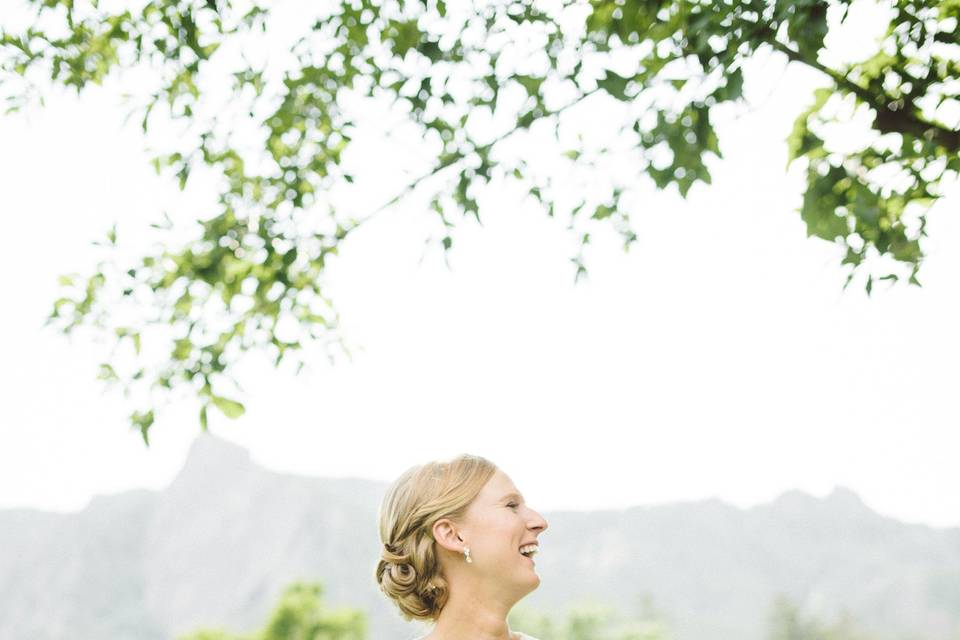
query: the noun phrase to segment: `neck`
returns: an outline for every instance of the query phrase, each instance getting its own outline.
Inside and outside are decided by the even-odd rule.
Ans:
[[[465,597],[457,598],[454,591],[441,612],[433,632],[428,636],[428,640],[461,640],[466,637],[472,640],[516,640],[517,636],[511,631],[506,619],[513,604],[491,597]]]

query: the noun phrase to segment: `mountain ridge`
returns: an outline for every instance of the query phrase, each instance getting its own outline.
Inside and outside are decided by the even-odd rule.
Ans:
[[[328,478],[280,473],[258,466],[244,448],[204,433],[192,445],[180,473],[162,490],[136,489],[95,497],[84,510],[70,514],[18,508],[0,511],[0,637],[29,640],[96,638],[166,640],[203,626],[222,626],[244,633],[260,626],[285,585],[294,579],[319,580],[324,584],[327,605],[360,607],[370,618],[370,638],[410,638],[421,634],[424,626],[404,622],[376,586],[373,575],[380,545],[376,528],[377,508],[388,483],[356,478]],[[551,524],[536,565],[543,582],[520,606],[555,612],[584,599],[601,600],[627,613],[640,598],[652,597],[674,627],[676,640],[762,640],[766,612],[775,595],[784,595],[827,616],[849,610],[882,640],[921,634],[929,640],[957,640],[960,631],[960,529],[903,523],[872,511],[851,489],[839,486],[822,499],[793,489],[768,502],[744,509],[716,498],[598,511],[543,511]]]

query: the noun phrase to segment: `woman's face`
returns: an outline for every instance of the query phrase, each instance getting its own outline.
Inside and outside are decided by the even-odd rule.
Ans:
[[[509,477],[498,469],[469,507],[460,533],[464,546],[469,547],[472,563],[463,568],[476,577],[487,577],[483,582],[516,584],[524,596],[540,584],[540,577],[536,574],[534,559],[522,555],[519,550],[521,546],[537,542],[537,538],[547,528],[548,523],[542,516],[527,505]],[[461,551],[459,561],[466,562]]]

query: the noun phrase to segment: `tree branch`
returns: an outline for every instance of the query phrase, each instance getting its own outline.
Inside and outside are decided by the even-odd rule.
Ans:
[[[464,159],[467,155],[462,155],[454,157],[442,162],[404,186],[398,193],[375,209],[362,219],[357,221],[346,230],[351,231],[391,206],[395,204],[414,189],[423,181],[435,175],[444,169],[457,163]],[[591,95],[599,91],[601,87],[597,87],[584,93],[567,104],[553,111],[546,113],[542,117],[557,115],[576,105]],[[481,147],[490,148],[523,128],[518,124]]]
[[[777,41],[774,36],[766,40],[773,48],[783,53],[791,60],[811,66],[829,77],[842,89],[855,95],[876,111],[876,128],[883,133],[908,133],[918,138],[928,141],[935,141],[952,153],[960,152],[960,132],[949,129],[942,125],[923,119],[914,112],[892,108],[882,102],[882,96],[877,96],[834,70],[823,65],[816,60],[807,59],[798,52]]]

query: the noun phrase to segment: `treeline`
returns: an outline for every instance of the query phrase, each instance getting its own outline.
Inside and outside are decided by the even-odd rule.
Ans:
[[[201,629],[181,637],[177,640],[367,640],[367,619],[362,611],[350,608],[328,609],[322,602],[323,588],[319,583],[294,582],[286,588],[262,629],[250,634],[238,634],[222,629]]]
[[[177,640],[369,640],[366,615],[360,610],[347,607],[332,609],[326,607],[323,601],[323,588],[320,583],[296,582],[288,586],[262,628],[252,633],[239,634],[220,628],[203,628],[182,636]],[[574,607],[558,618],[518,606],[508,617],[509,626],[542,640],[674,640],[675,636],[668,620],[647,601],[632,615],[625,615],[612,608],[588,604]],[[768,615],[766,640],[876,640],[858,628],[851,618],[845,617],[828,623],[802,613],[799,607],[787,598],[781,597],[775,601]]]
[[[611,607],[588,605],[571,608],[559,621],[546,614],[529,612],[518,608],[509,618],[510,626],[542,640],[673,640],[677,637],[667,617],[656,610],[649,600],[640,607],[640,611],[624,614]],[[844,616],[828,623],[804,612],[790,599],[781,596],[774,601],[767,616],[765,640],[878,640],[858,627],[850,616]]]

